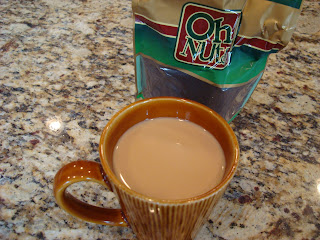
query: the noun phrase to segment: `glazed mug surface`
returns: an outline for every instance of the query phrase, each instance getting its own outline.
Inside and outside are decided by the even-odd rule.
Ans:
[[[156,239],[181,240],[193,239],[213,210],[216,204],[223,194],[234,175],[239,161],[239,147],[235,134],[227,122],[219,115],[209,108],[199,103],[184,99],[169,97],[160,97],[138,101],[126,107],[120,111],[108,122],[101,135],[99,149],[101,164],[90,161],[77,161],[69,163],[60,169],[54,178],[54,195],[59,206],[72,215],[83,220],[99,224],[118,226],[130,226],[139,239],[144,240]],[[170,200],[152,198],[141,194],[129,188],[120,180],[115,175],[113,171],[113,151],[119,139],[129,128],[142,121],[160,117],[172,117],[187,120],[199,125],[211,133],[219,142],[224,152],[226,161],[225,174],[220,184],[203,194],[186,199]],[[82,181],[93,181],[103,185],[115,193],[122,209],[110,209],[93,206],[78,200],[66,190],[69,185]]]

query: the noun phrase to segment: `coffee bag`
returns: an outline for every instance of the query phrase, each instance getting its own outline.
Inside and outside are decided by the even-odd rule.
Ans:
[[[234,118],[248,100],[263,74],[268,56],[284,48],[290,40],[300,13],[302,0],[208,0],[198,0],[190,2],[183,0],[174,1],[168,0],[133,0],[132,5],[135,23],[134,30],[134,49],[137,95],[137,98],[145,98],[161,96],[172,96],[185,98],[197,101],[208,106],[217,112],[229,122]]]

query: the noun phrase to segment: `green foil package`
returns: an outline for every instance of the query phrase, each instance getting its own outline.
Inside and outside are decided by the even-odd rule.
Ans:
[[[206,105],[216,111],[229,122],[235,117],[250,97],[263,74],[269,55],[283,49],[288,43],[294,30],[301,8],[301,0],[198,0],[191,2],[179,0],[133,0],[132,5],[134,16],[134,49],[137,98],[146,98],[162,96],[172,96],[190,99]]]

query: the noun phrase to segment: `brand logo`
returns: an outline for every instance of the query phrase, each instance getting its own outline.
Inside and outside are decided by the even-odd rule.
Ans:
[[[176,60],[193,65],[206,66],[211,68],[222,69],[228,65],[230,61],[232,44],[235,37],[241,15],[241,11],[224,11],[192,3],[187,3],[183,8],[180,21],[174,56]]]

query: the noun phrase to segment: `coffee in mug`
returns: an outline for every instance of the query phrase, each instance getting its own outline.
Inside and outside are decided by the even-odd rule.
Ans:
[[[205,129],[196,124],[189,121],[177,118],[161,117],[145,120],[135,125],[126,131],[119,139],[113,154],[113,166],[116,176],[129,188],[142,194],[153,198],[164,199],[183,199],[198,196],[208,191],[220,183],[224,174],[225,164],[225,157],[221,146],[214,136]]]

